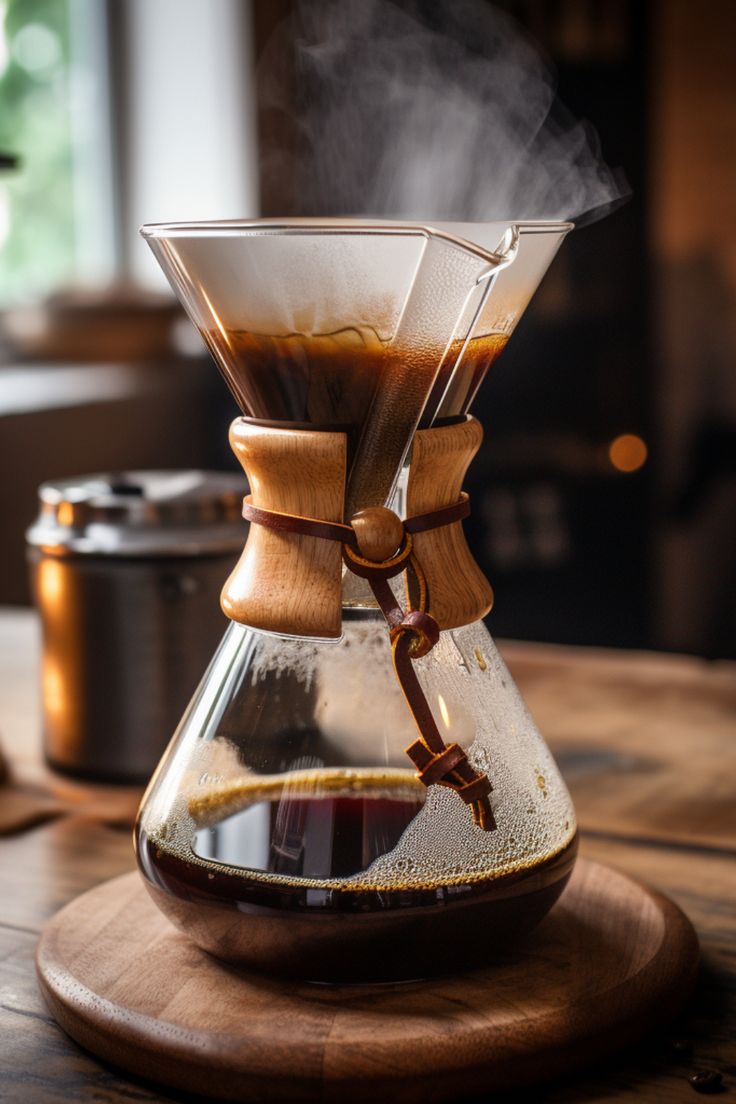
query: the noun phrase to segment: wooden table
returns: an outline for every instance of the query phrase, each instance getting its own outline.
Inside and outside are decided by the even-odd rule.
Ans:
[[[668,1031],[576,1079],[513,1098],[543,1103],[636,1100],[667,1103],[699,1099],[687,1081],[690,1074],[705,1067],[722,1071],[724,1087],[736,1098],[736,769],[736,665],[657,655],[606,652],[538,645],[506,644],[502,650],[571,787],[583,835],[583,852],[646,880],[672,897],[692,919],[701,941],[703,964],[697,990],[687,1010]],[[82,1051],[55,1026],[38,993],[33,968],[34,947],[44,922],[68,900],[99,882],[133,868],[130,831],[123,826],[136,795],[57,784],[55,818],[0,839],[0,1101],[46,1104],[65,1102],[142,1102],[190,1099],[121,1076]],[[40,763],[37,677],[38,639],[35,617],[26,611],[0,612],[0,739],[19,781],[47,789],[54,785]]]

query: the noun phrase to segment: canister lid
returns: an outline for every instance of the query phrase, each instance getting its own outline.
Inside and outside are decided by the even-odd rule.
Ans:
[[[187,470],[162,470],[96,474],[43,483],[39,488],[40,514],[26,534],[28,543],[52,555],[95,555],[129,557],[188,556],[226,554],[242,549],[247,531],[241,515],[242,499],[248,488],[243,474]]]

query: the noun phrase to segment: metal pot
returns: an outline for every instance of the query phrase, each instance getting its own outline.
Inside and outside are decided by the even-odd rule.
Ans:
[[[193,471],[153,471],[95,475],[46,483],[39,488],[40,515],[27,534],[33,588],[43,631],[42,687],[45,756],[52,767],[75,776],[100,781],[135,783],[145,781],[159,760],[227,624],[219,608],[219,592],[243,546],[247,531],[241,517],[242,496],[248,490],[242,475]]]

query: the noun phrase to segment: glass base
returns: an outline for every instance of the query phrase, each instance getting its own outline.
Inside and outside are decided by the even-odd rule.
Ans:
[[[561,852],[527,869],[493,879],[430,889],[398,888],[386,891],[321,889],[251,880],[239,872],[205,871],[152,844],[142,831],[137,840],[139,865],[152,898],[165,915],[203,949],[228,962],[273,975],[318,982],[368,982],[417,979],[485,967],[537,925],[558,899],[572,872],[577,851],[577,835]]]

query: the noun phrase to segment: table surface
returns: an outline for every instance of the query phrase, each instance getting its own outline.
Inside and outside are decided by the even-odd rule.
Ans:
[[[721,1071],[724,1088],[736,1097],[736,881],[736,775],[733,750],[736,739],[736,663],[709,663],[693,658],[507,643],[500,648],[571,788],[581,829],[583,853],[617,867],[667,892],[691,918],[702,944],[702,965],[697,988],[686,1009],[667,1030],[574,1079],[513,1096],[540,1104],[633,1100],[668,1103],[698,1099],[687,1078],[701,1068]],[[15,786],[0,789],[0,810],[16,796],[45,794],[54,818],[0,838],[0,1101],[46,1104],[65,1102],[141,1102],[195,1099],[119,1075],[76,1046],[56,1026],[37,991],[33,963],[35,945],[44,922],[66,902],[105,879],[134,868],[128,821],[137,796],[131,792],[75,785],[53,778],[41,764],[38,695],[38,628],[30,611],[0,611],[0,743],[11,765]]]

